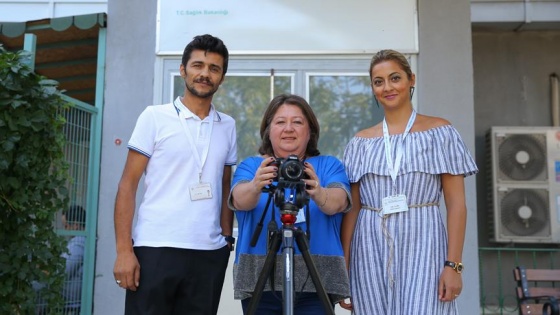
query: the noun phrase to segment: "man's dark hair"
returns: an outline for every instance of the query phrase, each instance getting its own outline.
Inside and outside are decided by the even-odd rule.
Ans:
[[[223,75],[225,76],[228,66],[229,57],[229,53],[227,48],[221,39],[208,34],[195,36],[191,42],[185,47],[184,52],[182,58],[182,65],[186,67],[187,63],[191,56],[193,50],[202,50],[208,52],[216,53],[222,56],[224,60],[223,63]]]
[[[70,224],[79,224],[83,227],[85,227],[86,221],[86,213],[82,206],[77,205],[73,205],[68,208],[68,209],[63,211],[63,215],[66,217],[66,221]]]

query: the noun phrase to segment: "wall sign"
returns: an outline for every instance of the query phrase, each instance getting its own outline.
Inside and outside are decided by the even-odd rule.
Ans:
[[[163,0],[158,0],[158,24],[156,53],[160,55],[171,54],[182,54],[184,47],[194,36],[207,33],[220,37],[226,44],[231,53],[250,54],[274,54],[371,53],[384,48],[391,48],[406,53],[417,53],[417,9],[416,0],[356,0],[350,1],[328,0]]]

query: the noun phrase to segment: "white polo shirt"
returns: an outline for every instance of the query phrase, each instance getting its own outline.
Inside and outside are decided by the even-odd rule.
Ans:
[[[209,117],[202,121],[195,115],[180,115],[173,103],[148,106],[139,117],[127,147],[150,158],[144,176],[145,193],[138,210],[137,221],[133,231],[134,246],[167,247],[209,250],[217,249],[227,244],[221,235],[220,218],[222,199],[222,190],[223,168],[227,165],[235,165],[237,160],[235,123],[234,118],[216,111],[212,105]],[[203,167],[200,181],[210,183],[212,199],[191,200],[190,187],[199,183],[199,157],[197,151],[193,148],[179,119],[189,120],[188,129],[198,134],[195,139],[206,137],[210,144]],[[197,147],[203,147],[201,142],[197,141]],[[180,110],[189,111],[184,105]],[[212,124],[211,132],[207,127]],[[208,120],[213,119],[213,124]]]

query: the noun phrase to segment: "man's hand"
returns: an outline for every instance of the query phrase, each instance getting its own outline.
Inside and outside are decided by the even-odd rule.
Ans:
[[[140,265],[134,252],[126,252],[117,254],[117,258],[115,262],[114,271],[114,277],[116,281],[117,285],[124,289],[127,289],[132,291],[136,291],[139,285],[140,275]]]

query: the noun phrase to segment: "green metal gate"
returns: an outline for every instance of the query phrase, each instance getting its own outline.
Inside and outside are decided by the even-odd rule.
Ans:
[[[69,164],[69,173],[71,180],[68,184],[70,204],[67,217],[72,217],[72,212],[81,209],[85,210],[85,229],[76,229],[66,226],[59,226],[58,233],[69,237],[82,240],[83,244],[83,261],[75,263],[83,264],[81,277],[67,278],[65,285],[74,288],[77,294],[66,297],[66,305],[65,314],[92,314],[93,287],[94,277],[98,198],[100,153],[100,119],[99,110],[91,105],[68,99],[75,105],[65,112],[66,122],[64,130],[67,140],[65,151],[66,158]],[[81,281],[81,283],[69,283],[70,281]],[[73,216],[79,219],[79,214]]]

